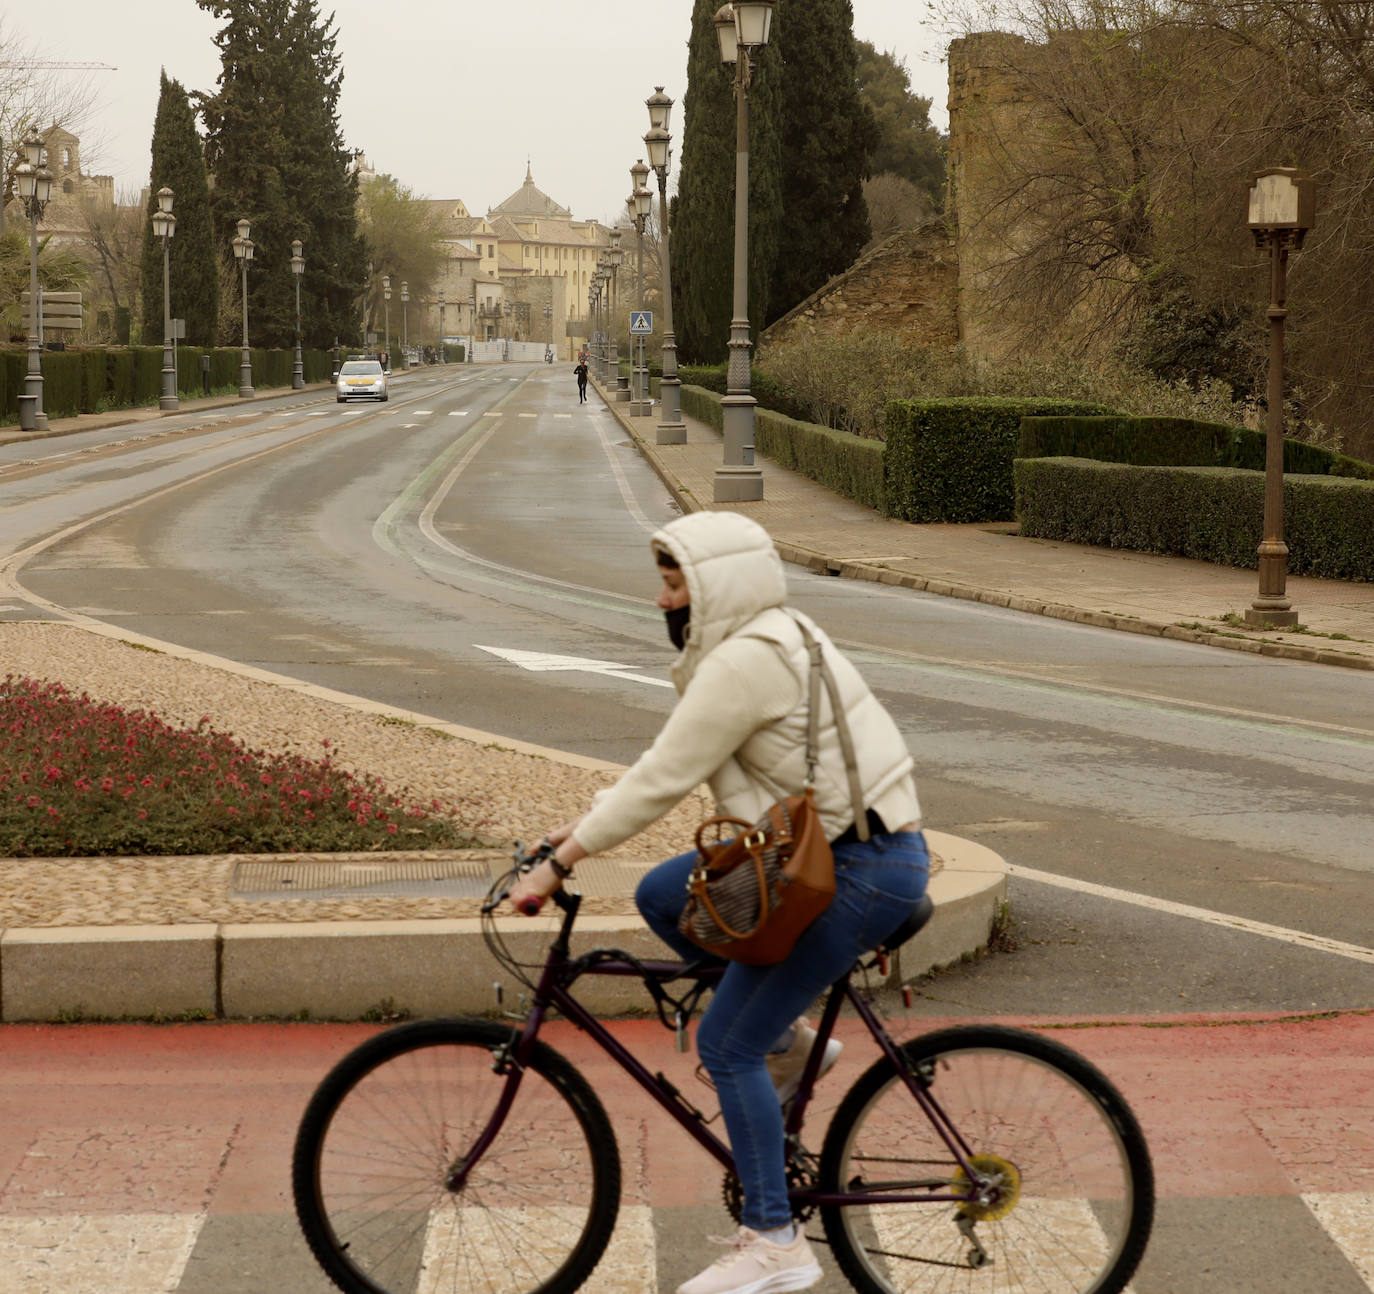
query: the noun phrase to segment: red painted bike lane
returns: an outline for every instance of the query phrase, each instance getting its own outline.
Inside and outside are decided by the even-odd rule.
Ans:
[[[191,1219],[166,1241],[167,1282],[149,1289],[190,1290],[175,1265],[192,1274],[205,1222],[249,1215],[276,1218],[280,1236],[293,1231],[288,1166],[297,1120],[313,1089],[334,1062],[379,1027],[353,1024],[202,1023],[183,1025],[5,1026],[0,1032],[0,1253],[0,1291],[35,1290],[31,1270],[51,1271],[54,1291],[121,1290],[116,1271],[91,1277],[80,1264],[96,1261],[73,1237],[74,1218],[103,1236],[119,1217]],[[1160,1226],[1135,1289],[1186,1289],[1176,1277],[1157,1285],[1149,1275],[1157,1246],[1169,1250],[1170,1206],[1229,1200],[1253,1215],[1265,1199],[1301,1199],[1324,1233],[1329,1268],[1357,1279],[1301,1289],[1374,1290],[1374,1011],[1308,1018],[1228,1017],[1098,1020],[998,1020],[1037,1029],[1089,1057],[1116,1083],[1137,1113],[1152,1149],[1161,1204]],[[623,1157],[626,1202],[658,1209],[713,1206],[721,1199],[718,1167],[589,1041],[566,1024],[554,1023],[543,1035],[591,1079],[612,1119]],[[716,1111],[712,1092],[693,1078],[696,1055],[676,1053],[672,1034],[654,1020],[616,1022],[611,1030],[653,1070],[660,1069],[705,1113]],[[877,1055],[858,1021],[842,1020],[838,1029],[846,1050],[818,1094],[812,1145],[844,1091]],[[912,1016],[889,1024],[902,1037],[965,1021]],[[253,1283],[252,1255],[243,1254],[243,1284],[220,1283],[225,1291],[289,1287]],[[36,1260],[25,1248],[45,1244],[47,1255]],[[291,1261],[309,1262],[302,1245]]]

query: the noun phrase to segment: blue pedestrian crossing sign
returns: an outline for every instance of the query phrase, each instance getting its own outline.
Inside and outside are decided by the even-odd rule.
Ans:
[[[653,332],[653,312],[641,310],[631,312],[629,332],[633,335],[647,335]]]

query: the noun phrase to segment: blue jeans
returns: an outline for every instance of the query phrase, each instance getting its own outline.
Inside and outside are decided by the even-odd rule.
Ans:
[[[792,1222],[786,1184],[782,1112],[763,1058],[781,1036],[834,981],[899,926],[925,892],[930,861],[922,832],[876,834],[866,842],[835,846],[836,895],[829,906],[801,936],[788,958],[778,965],[761,967],[730,963],[698,1028],[697,1050],[714,1083],[743,1191],[742,1222],[756,1231],[784,1227]],[[648,925],[674,950],[689,961],[702,956],[702,950],[678,932],[677,921],[686,901],[687,877],[698,859],[695,849],[660,864],[639,882],[635,902]]]

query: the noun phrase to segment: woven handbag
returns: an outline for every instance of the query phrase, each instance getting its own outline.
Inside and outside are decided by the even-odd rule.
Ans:
[[[797,620],[810,656],[806,780],[801,794],[776,801],[755,824],[723,815],[703,821],[696,834],[698,861],[688,880],[689,897],[677,923],[679,931],[705,950],[723,958],[753,965],[773,965],[785,959],[802,933],[827,908],[835,891],[833,857],[813,796],[819,725],[819,684],[825,681],[846,762],[856,829],[862,841],[869,836],[852,741],[832,672],[824,659],[821,645],[802,622]],[[730,839],[720,839],[727,827],[737,829]],[[714,830],[716,841],[703,839]]]

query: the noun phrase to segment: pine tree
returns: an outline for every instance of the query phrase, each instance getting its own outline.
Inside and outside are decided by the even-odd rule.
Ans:
[[[777,7],[773,35],[782,61],[780,118],[785,124],[780,172],[785,219],[779,222],[766,320],[772,322],[853,262],[869,239],[870,229],[862,185],[878,135],[872,112],[859,96],[855,77],[856,57],[851,0],[782,0]]]
[[[218,92],[204,99],[203,109],[209,134],[207,156],[215,180],[214,199],[216,231],[222,254],[230,257],[238,219],[248,218],[256,254],[249,270],[250,335],[256,344],[287,348],[295,339],[295,283],[290,267],[291,241],[298,238],[305,244],[306,271],[301,286],[302,323],[306,345],[326,346],[358,339],[366,253],[356,228],[356,185],[336,114],[343,75],[332,19],[322,20],[314,0],[197,0],[198,5],[224,22],[216,37],[222,63]]]
[[[733,307],[734,206],[736,107],[730,69],[722,66],[713,18],[719,4],[697,0],[693,9],[678,195],[673,208],[672,263],[675,326],[681,356],[686,362],[717,363],[725,358]],[[770,43],[755,69],[750,91],[749,308],[755,335],[766,310],[781,214],[780,164],[777,125],[777,55]]]
[[[169,187],[174,195],[175,232],[168,247],[171,316],[186,320],[185,343],[195,346],[213,346],[218,312],[218,279],[208,183],[202,147],[186,90],[162,72],[151,150],[150,196],[143,243],[141,280],[142,302],[142,333],[145,343],[155,344],[163,339],[163,260],[161,242],[152,232],[151,216],[159,189]]]
[[[873,112],[878,132],[877,142],[871,161],[872,175],[890,173],[903,177],[927,193],[935,210],[942,206],[946,172],[944,139],[930,121],[931,99],[912,93],[905,63],[891,52],[880,52],[869,42],[859,40],[856,44],[858,93]]]

